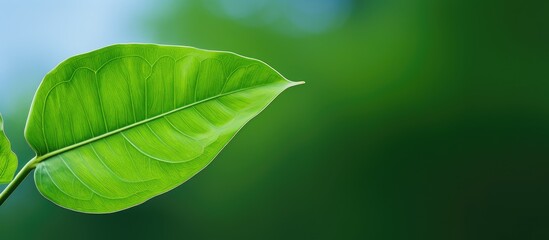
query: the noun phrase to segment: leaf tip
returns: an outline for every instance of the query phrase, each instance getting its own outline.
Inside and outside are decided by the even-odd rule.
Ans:
[[[303,81],[298,81],[296,82],[290,81],[290,87],[300,85],[302,85],[306,83]]]

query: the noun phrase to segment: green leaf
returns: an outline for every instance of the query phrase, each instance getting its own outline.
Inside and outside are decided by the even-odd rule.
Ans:
[[[25,131],[25,137],[37,154],[35,175],[35,182],[42,195],[60,206],[77,211],[91,213],[109,213],[132,207],[178,186],[205,168],[243,126],[260,112],[284,90],[299,83],[289,81],[263,62],[227,52],[209,51],[186,47],[133,44],[125,44],[108,47],[71,58],[62,63],[47,75],[41,84],[35,96]]]
[[[18,164],[17,157],[11,149],[11,145],[4,131],[3,119],[0,114],[0,183],[9,183],[13,178]]]

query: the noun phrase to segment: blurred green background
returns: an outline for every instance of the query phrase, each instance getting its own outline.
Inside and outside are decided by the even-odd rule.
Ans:
[[[60,208],[42,198],[29,177],[0,209],[0,239],[498,239],[549,239],[549,19],[549,2],[515,1],[343,0],[303,0],[107,1],[0,1],[0,109],[6,120],[6,130],[22,163],[33,156],[23,137],[23,130],[32,97],[42,77],[58,63],[71,56],[118,42],[152,42],[231,51],[263,60],[292,80],[308,82],[282,94],[267,110],[247,125],[209,167],[182,186],[132,209],[109,215],[85,215]]]

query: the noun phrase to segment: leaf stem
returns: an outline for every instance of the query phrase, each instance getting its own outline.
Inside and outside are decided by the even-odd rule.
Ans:
[[[37,158],[35,157],[25,164],[22,168],[17,174],[14,178],[9,184],[0,194],[0,207],[4,202],[19,185],[26,177],[36,166],[36,160]]]

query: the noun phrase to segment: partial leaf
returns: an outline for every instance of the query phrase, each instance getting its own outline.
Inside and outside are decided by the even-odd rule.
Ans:
[[[141,203],[181,184],[205,168],[242,127],[265,108],[276,96],[289,87],[299,84],[287,80],[263,62],[226,52],[209,51],[186,47],[133,44],[112,46],[68,59],[48,74],[41,84],[35,96],[27,124],[25,136],[32,148],[36,151],[38,164],[35,173],[35,181],[39,190],[44,196],[60,206],[77,211],[92,213],[105,213],[118,211]]]
[[[11,149],[11,145],[4,131],[3,119],[0,114],[0,183],[9,183],[13,178],[18,164],[17,157]]]

